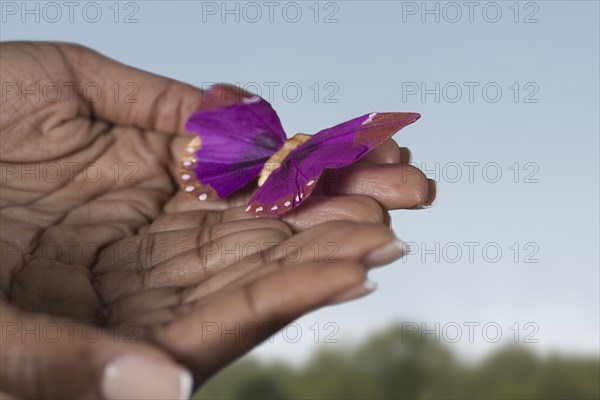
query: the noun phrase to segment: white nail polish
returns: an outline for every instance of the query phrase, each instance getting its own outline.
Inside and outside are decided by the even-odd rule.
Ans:
[[[103,398],[107,400],[144,399],[174,399],[185,400],[190,398],[193,384],[193,380],[191,374],[183,368],[174,364],[170,364],[153,358],[130,354],[116,358],[107,364],[102,377],[100,390]]]
[[[428,179],[428,192],[427,197],[424,203],[420,206],[415,208],[416,209],[428,209],[432,207],[436,204],[438,195],[437,194],[438,190],[436,181],[431,179]]]
[[[362,261],[366,266],[371,268],[386,265],[402,257],[407,254],[407,247],[405,243],[398,239],[394,239],[393,241],[373,250],[364,257]]]
[[[366,280],[361,284],[359,286],[353,287],[343,292],[330,301],[330,305],[338,304],[350,301],[358,298],[363,297],[375,291],[378,287],[377,283],[370,280]]]

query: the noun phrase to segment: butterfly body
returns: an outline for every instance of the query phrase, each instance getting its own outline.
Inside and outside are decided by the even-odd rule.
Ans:
[[[297,134],[286,141],[283,147],[281,148],[268,159],[259,175],[258,186],[261,187],[273,171],[281,166],[285,161],[288,155],[297,147],[308,141],[311,137],[310,135],[302,134]]]
[[[360,159],[403,127],[417,120],[420,116],[415,113],[370,113],[321,131],[314,135],[299,134],[287,140],[278,117],[268,102],[258,97],[252,97],[224,107],[193,113],[185,127],[198,134],[187,147],[179,170],[181,186],[185,192],[202,201],[225,197],[258,177],[258,189],[247,205],[246,212],[262,217],[277,217],[299,206],[310,196],[324,170],[342,168]]]

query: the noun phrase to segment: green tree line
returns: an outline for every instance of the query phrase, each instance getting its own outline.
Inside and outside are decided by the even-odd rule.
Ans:
[[[342,350],[323,347],[318,350],[308,363],[299,368],[283,363],[261,363],[250,357],[245,358],[227,368],[211,380],[196,393],[195,399],[444,399],[598,399],[600,395],[600,363],[597,357],[584,358],[552,356],[540,356],[522,346],[505,346],[476,365],[470,365],[459,361],[445,345],[424,340],[421,335],[406,335],[400,326],[395,326],[385,332],[375,335],[359,346]]]

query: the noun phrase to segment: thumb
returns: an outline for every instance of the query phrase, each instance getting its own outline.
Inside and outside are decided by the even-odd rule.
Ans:
[[[156,348],[132,338],[128,340],[125,333],[101,328],[92,324],[61,319],[40,314],[25,313],[0,301],[1,340],[0,363],[0,391],[24,398],[92,398],[115,399],[186,399],[191,396],[192,380],[190,373]]]
[[[142,129],[150,129],[169,134],[189,133],[185,128],[185,123],[190,115],[198,109],[207,109],[241,102],[242,98],[253,94],[231,85],[217,85],[206,93],[190,85],[128,66],[104,56],[90,49],[78,45],[57,43],[68,65],[82,85],[92,82],[100,88],[100,92],[114,95],[101,96],[98,100],[89,103],[95,117],[117,124],[137,126]],[[121,88],[121,98],[116,98],[115,88]]]

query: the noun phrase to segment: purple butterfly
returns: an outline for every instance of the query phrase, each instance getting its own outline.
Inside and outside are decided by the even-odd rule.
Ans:
[[[241,98],[222,107],[193,113],[187,122],[186,129],[198,133],[196,137],[189,143],[183,156],[179,173],[180,183],[184,191],[201,201],[224,198],[258,177],[259,189],[247,203],[246,212],[262,217],[277,217],[300,205],[310,196],[324,170],[342,168],[358,160],[389,138],[396,132],[420,118],[418,113],[370,113],[321,131],[312,136],[299,134],[288,140],[276,113],[268,102],[258,96]]]

